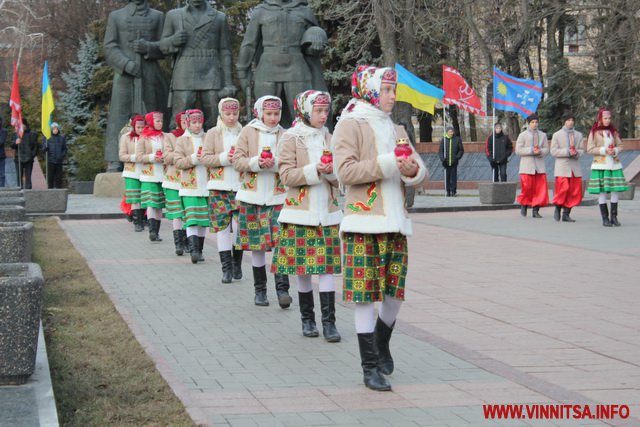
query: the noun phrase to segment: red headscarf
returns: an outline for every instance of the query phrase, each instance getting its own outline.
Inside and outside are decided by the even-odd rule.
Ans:
[[[146,125],[141,135],[141,136],[146,137],[152,137],[157,136],[162,134],[162,130],[156,130],[154,126],[154,118],[158,116],[162,117],[163,113],[159,112],[149,112],[145,116]]]
[[[603,130],[608,130],[611,134],[614,138],[618,133],[617,129],[610,123],[608,126],[604,126],[602,120],[604,112],[612,113],[609,109],[602,107],[598,113],[596,122],[593,125],[590,132],[590,135],[598,131]]]
[[[144,124],[144,119],[142,116],[138,115],[136,115],[132,120],[131,125],[132,123],[132,129],[129,135],[132,138],[141,136],[136,133],[135,128],[136,122],[143,122]]]
[[[176,115],[175,120],[177,126],[176,127],[171,133],[177,138],[183,135],[184,134],[184,130],[182,128],[182,118],[185,113],[186,112],[181,112]]]

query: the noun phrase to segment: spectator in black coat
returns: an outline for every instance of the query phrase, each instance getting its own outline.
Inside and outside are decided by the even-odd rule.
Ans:
[[[464,154],[464,148],[460,136],[454,136],[454,131],[453,127],[449,126],[446,129],[446,136],[441,139],[439,150],[439,157],[445,171],[445,188],[447,197],[455,197],[457,192],[457,166]]]
[[[8,134],[6,129],[4,129],[2,120],[0,117],[0,187],[5,187],[5,163],[6,157],[5,146],[7,138],[7,134]]]
[[[30,130],[27,120],[24,118],[22,119],[24,130],[22,138],[18,137],[11,146],[16,152],[14,159],[16,169],[17,181],[20,187],[26,189],[32,189],[31,177],[33,168],[33,163],[38,151],[38,136]]]
[[[43,138],[43,143],[42,148],[47,157],[47,180],[48,188],[62,188],[63,174],[63,164],[67,151],[66,140],[64,135],[60,133],[59,126],[56,122],[51,123],[51,136],[49,139]]]
[[[500,123],[496,123],[494,127],[494,134],[489,135],[486,142],[485,151],[488,160],[493,170],[493,182],[507,182],[507,163],[513,151],[513,144],[508,135],[504,134]],[[493,136],[495,133],[495,143],[494,145]]]

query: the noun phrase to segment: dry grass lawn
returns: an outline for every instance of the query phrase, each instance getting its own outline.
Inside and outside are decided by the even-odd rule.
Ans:
[[[35,220],[33,260],[41,265],[45,279],[43,321],[54,392],[61,425],[78,426],[129,425],[134,426],[190,426],[194,425],[181,403],[155,368],[154,364],[136,340],[80,254],[74,248],[55,218]]]

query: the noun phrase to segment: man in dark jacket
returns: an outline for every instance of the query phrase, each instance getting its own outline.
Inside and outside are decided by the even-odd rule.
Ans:
[[[508,135],[504,134],[500,123],[496,123],[494,127],[494,133],[487,138],[485,149],[486,156],[492,168],[493,174],[493,182],[507,182],[507,166],[508,160],[513,151],[513,144]],[[495,143],[494,140],[494,134],[495,136]]]
[[[3,123],[0,117],[0,187],[5,187],[5,158],[6,160],[5,146],[7,138],[7,130],[3,128]]]
[[[60,132],[58,123],[51,123],[51,137],[47,140],[45,137],[42,147],[47,157],[47,180],[48,188],[62,188],[63,172],[63,162],[67,152],[66,139]]]
[[[36,134],[31,131],[26,118],[22,119],[24,129],[23,138],[18,137],[10,146],[16,151],[14,159],[16,169],[17,181],[20,187],[26,189],[32,189],[31,174],[32,176],[33,163],[38,151],[38,138]]]
[[[439,157],[445,170],[445,188],[447,197],[455,197],[457,192],[457,167],[458,163],[464,154],[464,148],[460,136],[454,136],[454,127],[448,126],[446,130],[446,136],[441,140],[439,150]]]

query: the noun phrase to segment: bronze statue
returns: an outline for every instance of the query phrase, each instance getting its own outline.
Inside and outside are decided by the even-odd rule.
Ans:
[[[168,11],[160,44],[162,51],[166,54],[174,54],[173,72],[171,84],[170,104],[174,115],[189,108],[193,108],[199,95],[205,118],[205,128],[215,127],[218,114],[217,105],[220,98],[234,95],[236,90],[232,80],[231,67],[231,53],[227,20],[225,14],[212,8],[206,0],[189,0],[188,4],[184,7]]]
[[[267,95],[279,96],[287,107],[283,109],[283,122],[288,128],[294,117],[293,102],[297,94],[310,89],[327,91],[320,63],[320,56],[326,47],[327,39],[326,33],[320,28],[314,15],[306,0],[264,0],[253,12],[241,46],[237,66],[238,76],[243,89],[247,95],[251,94],[251,66],[257,63],[253,83],[253,94],[258,98]],[[247,104],[252,104],[248,95]]]
[[[109,171],[117,171],[120,167],[118,149],[118,133],[127,122],[132,112],[143,114],[149,111],[164,111],[167,97],[167,83],[157,61],[164,56],[157,44],[162,33],[164,14],[157,10],[150,8],[147,0],[130,0],[126,6],[110,13],[108,20],[104,41],[105,60],[115,71],[106,133],[105,158],[109,162]]]

